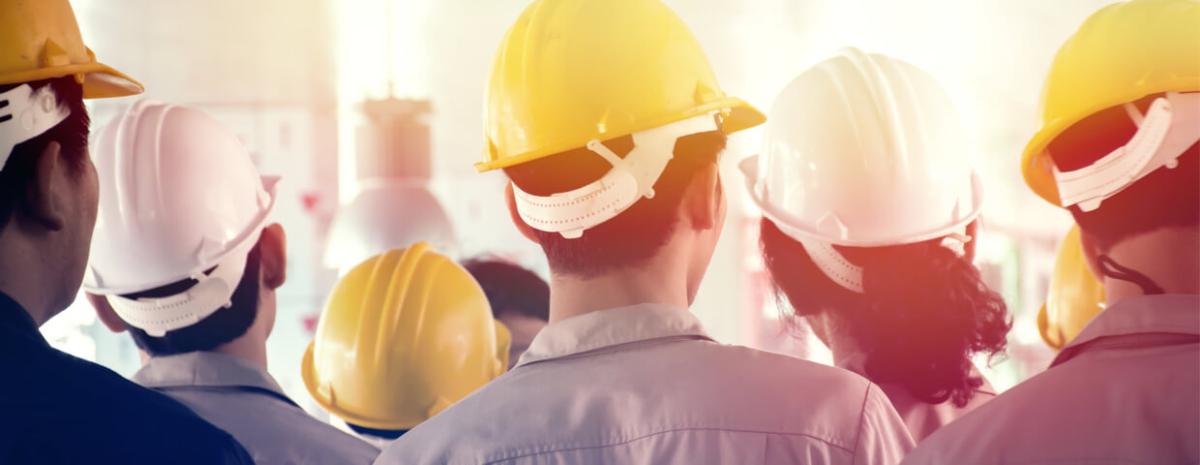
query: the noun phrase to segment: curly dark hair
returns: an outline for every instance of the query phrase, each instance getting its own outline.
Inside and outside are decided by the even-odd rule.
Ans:
[[[941,238],[912,244],[867,248],[834,246],[849,261],[863,268],[863,294],[856,294],[837,285],[818,269],[800,243],[785,235],[773,222],[764,218],[761,223],[761,247],[765,263],[778,291],[786,297],[797,316],[813,315],[824,311],[835,312],[849,334],[862,348],[865,358],[865,376],[875,383],[897,383],[918,399],[931,405],[951,401],[955,406],[964,407],[984,381],[974,374],[970,357],[980,352],[992,356],[1003,353],[1011,323],[1002,297],[987,287],[970,260],[941,245]]]

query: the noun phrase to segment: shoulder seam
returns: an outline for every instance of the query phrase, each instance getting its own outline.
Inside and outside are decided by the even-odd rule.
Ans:
[[[851,463],[852,465],[857,463],[857,453],[861,442],[866,420],[866,409],[870,394],[874,386],[873,383],[868,382],[864,393],[862,405],[860,408],[860,414],[859,425],[856,436],[855,436],[853,449],[851,452]]]

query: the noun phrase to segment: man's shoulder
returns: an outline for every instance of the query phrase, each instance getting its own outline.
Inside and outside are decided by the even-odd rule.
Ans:
[[[1053,456],[1088,463],[1087,457],[1124,457],[1134,461],[1121,463],[1143,463],[1178,462],[1180,456],[1195,461],[1200,453],[1194,438],[1200,437],[1200,425],[1193,416],[1200,410],[1200,398],[1194,395],[1199,388],[1195,373],[1190,379],[1151,363],[1115,363],[1111,358],[1088,363],[1068,363],[1054,367],[1019,384],[932,434],[906,459],[905,464],[942,464],[975,463],[1003,458],[1008,463],[1027,463]],[[1137,374],[1128,374],[1125,365],[1144,365]]]
[[[500,452],[529,451],[544,453],[558,447],[584,448],[625,442],[659,433],[682,433],[690,430],[727,431],[743,436],[756,434],[801,437],[841,448],[853,448],[871,385],[866,379],[847,371],[791,357],[740,347],[697,341],[679,345],[552,360],[519,366],[418,427],[384,450],[377,464],[477,462]]]
[[[75,453],[81,457],[94,457],[89,463],[135,463],[139,461],[165,460],[172,463],[249,463],[249,458],[232,437],[208,423],[174,400],[142,387],[99,365],[59,353],[41,359],[46,365],[26,372],[20,398],[3,401],[7,415],[2,452],[32,457],[59,457],[68,462]],[[48,463],[59,463],[52,459],[38,460]]]
[[[271,397],[264,393],[236,389],[192,388],[170,388],[162,392],[190,407],[203,418],[231,434],[257,457],[269,463],[322,464],[368,464],[378,455],[378,448],[311,416],[299,407],[281,398]]]

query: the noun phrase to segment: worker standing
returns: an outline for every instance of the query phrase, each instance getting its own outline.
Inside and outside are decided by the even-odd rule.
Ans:
[[[404,249],[386,251],[351,268],[336,284],[322,312],[315,335],[302,360],[302,376],[313,399],[362,438],[381,446],[399,437],[505,372],[511,336],[504,325],[493,319],[485,294],[468,272],[448,258],[434,251],[428,243],[418,243]]]
[[[89,117],[82,99],[126,96],[141,93],[142,85],[99,61],[84,44],[68,0],[0,0],[0,166],[0,363],[6,372],[0,387],[0,411],[4,411],[0,434],[0,462],[18,464],[129,464],[133,463],[250,464],[245,451],[230,437],[169,398],[137,386],[112,371],[52,349],[37,328],[73,303],[84,275],[96,215],[98,190],[95,170],[88,152]]]
[[[772,107],[761,154],[742,162],[751,196],[763,213],[760,239],[765,266],[795,315],[804,317],[817,335],[831,349],[835,365],[859,373],[882,387],[917,442],[996,395],[971,362],[976,354],[993,355],[1003,351],[1010,324],[1002,297],[987,287],[973,261],[982,201],[981,183],[971,166],[958,116],[949,99],[933,77],[907,62],[850,48],[804,72],[787,86]]]
[[[266,343],[276,321],[276,290],[285,283],[287,258],[284,230],[268,218],[276,200],[274,188],[277,178],[261,177],[237,136],[208,115],[186,107],[141,100],[101,130],[94,142],[100,197],[99,219],[84,286],[102,321],[115,332],[128,331],[143,354],[144,365],[132,378],[140,384],[171,396],[238,439],[259,464],[370,464],[378,449],[312,417],[289,398],[267,371]]]
[[[1043,125],[1025,149],[1022,166],[1026,183],[1042,198],[1069,211],[1079,226],[1084,257],[1103,285],[1106,307],[1056,355],[1049,369],[1015,387],[928,439],[904,462],[912,464],[1017,463],[1111,464],[1115,463],[1200,464],[1200,290],[1200,27],[1200,0],[1134,0],[1105,7],[1087,19],[1055,56],[1043,95]]]
[[[717,163],[729,134],[764,122],[763,114],[721,90],[699,44],[681,20],[659,0],[535,0],[506,34],[496,55],[486,99],[487,155],[479,170],[503,169],[510,179],[506,199],[516,227],[545,251],[551,271],[550,320],[511,371],[406,434],[382,452],[378,464],[510,463],[515,464],[595,464],[600,463],[895,464],[913,444],[904,426],[879,387],[850,372],[793,358],[714,342],[689,311],[723,227],[726,205]]]

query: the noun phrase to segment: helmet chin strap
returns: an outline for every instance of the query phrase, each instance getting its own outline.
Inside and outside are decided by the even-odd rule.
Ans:
[[[1137,271],[1119,264],[1109,256],[1105,254],[1101,254],[1097,258],[1101,274],[1107,277],[1123,281],[1129,282],[1139,287],[1142,291],[1143,295],[1150,295],[1165,294],[1164,290],[1148,277]]]

